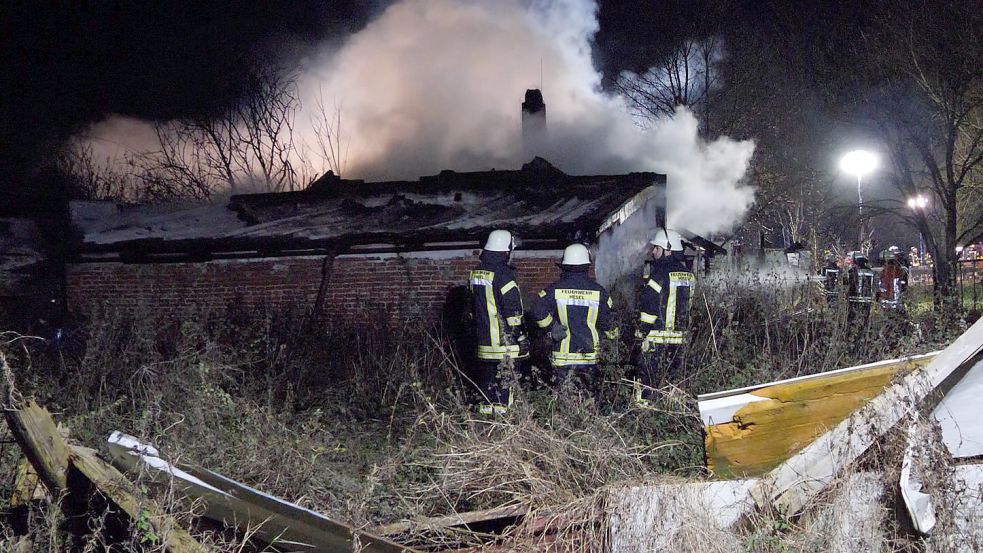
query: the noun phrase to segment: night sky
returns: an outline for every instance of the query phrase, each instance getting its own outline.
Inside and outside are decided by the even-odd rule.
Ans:
[[[346,38],[386,7],[389,2],[320,2],[304,0],[281,2],[174,1],[158,2],[93,1],[89,2],[21,2],[6,6],[0,13],[2,122],[0,126],[0,186],[8,199],[2,202],[4,212],[24,213],[58,195],[37,179],[37,168],[68,136],[111,113],[153,120],[212,113],[249,91],[240,85],[246,66],[253,60],[290,65],[303,58],[306,49]],[[700,2],[696,1],[641,2],[614,0],[601,2],[593,56],[608,85],[621,69],[642,70],[663,49],[678,39],[706,34],[710,28],[727,33],[771,34],[787,41],[819,41],[824,49],[835,49],[862,12],[862,3],[837,4],[761,1]]]

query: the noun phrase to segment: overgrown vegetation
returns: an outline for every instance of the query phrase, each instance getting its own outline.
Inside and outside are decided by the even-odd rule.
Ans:
[[[152,314],[98,314],[58,347],[28,338],[8,338],[3,346],[21,394],[35,396],[70,427],[73,438],[90,446],[100,445],[112,430],[123,430],[157,446],[166,457],[203,466],[283,498],[365,528],[410,518],[520,504],[541,512],[568,513],[571,540],[584,540],[584,515],[598,509],[598,491],[613,483],[701,476],[703,469],[701,426],[694,394],[937,349],[966,327],[957,317],[937,318],[930,312],[913,312],[908,319],[894,319],[875,311],[866,330],[848,327],[844,309],[828,309],[812,285],[784,281],[775,274],[748,281],[724,280],[706,283],[694,306],[694,337],[687,356],[688,378],[665,390],[656,412],[632,408],[630,348],[618,343],[605,352],[602,401],[574,394],[558,395],[547,387],[520,388],[512,413],[499,419],[478,418],[469,408],[471,383],[460,355],[442,330],[415,327],[352,329],[327,323],[309,324],[303,316],[228,312],[165,319]],[[54,530],[59,515],[55,509],[33,514],[34,544],[48,551],[63,551],[64,539]],[[8,445],[0,458],[0,472],[13,476],[20,452]],[[12,478],[0,480],[0,497],[10,498]],[[623,334],[631,336],[631,314],[623,313]],[[172,501],[173,509],[188,508]]]

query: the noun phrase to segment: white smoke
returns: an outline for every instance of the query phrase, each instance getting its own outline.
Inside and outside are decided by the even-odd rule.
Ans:
[[[313,126],[318,104],[340,109],[347,177],[371,180],[412,179],[448,168],[460,171],[515,168],[529,160],[521,159],[520,103],[527,88],[543,88],[550,145],[542,156],[570,174],[609,174],[636,171],[667,173],[669,186],[669,223],[701,234],[727,230],[739,221],[753,201],[753,189],[742,184],[754,147],[752,142],[722,138],[706,143],[697,136],[697,120],[685,109],[644,129],[635,124],[621,97],[601,91],[601,76],[591,60],[591,41],[598,27],[594,0],[500,0],[492,3],[475,0],[403,0],[391,5],[359,32],[352,35],[339,48],[308,59],[298,82],[302,105],[294,128],[304,152],[314,150]],[[111,143],[125,139],[108,137],[105,128],[98,127],[89,132]]]

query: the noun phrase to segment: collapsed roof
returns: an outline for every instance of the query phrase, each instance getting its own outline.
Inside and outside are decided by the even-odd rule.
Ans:
[[[283,253],[317,249],[369,251],[440,249],[454,243],[459,247],[481,240],[494,228],[507,228],[521,235],[528,248],[551,248],[570,239],[592,240],[614,218],[625,217],[624,206],[643,202],[655,191],[652,185],[664,185],[666,176],[653,173],[633,173],[622,175],[574,176],[565,174],[539,157],[518,170],[460,173],[449,171],[411,181],[367,183],[355,180],[345,180],[328,173],[303,191],[232,196],[227,205],[185,206],[166,208],[145,206],[117,208],[73,206],[73,222],[81,233],[80,254],[84,257],[110,254],[139,257],[151,254],[201,254],[231,252]]]

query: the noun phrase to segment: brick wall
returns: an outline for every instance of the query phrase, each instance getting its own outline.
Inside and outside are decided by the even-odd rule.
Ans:
[[[322,257],[285,257],[247,260],[223,260],[194,263],[127,264],[114,262],[72,264],[67,267],[67,293],[69,310],[82,315],[96,309],[107,311],[149,310],[164,313],[222,310],[234,303],[246,309],[284,311],[292,309],[305,311],[314,306],[321,281]],[[323,302],[323,309],[329,317],[357,321],[383,313],[389,322],[417,319],[437,321],[452,289],[466,283],[468,273],[478,261],[476,250],[425,254],[344,255],[335,258]],[[560,252],[518,252],[514,260],[520,285],[527,300],[560,275],[556,265]]]

